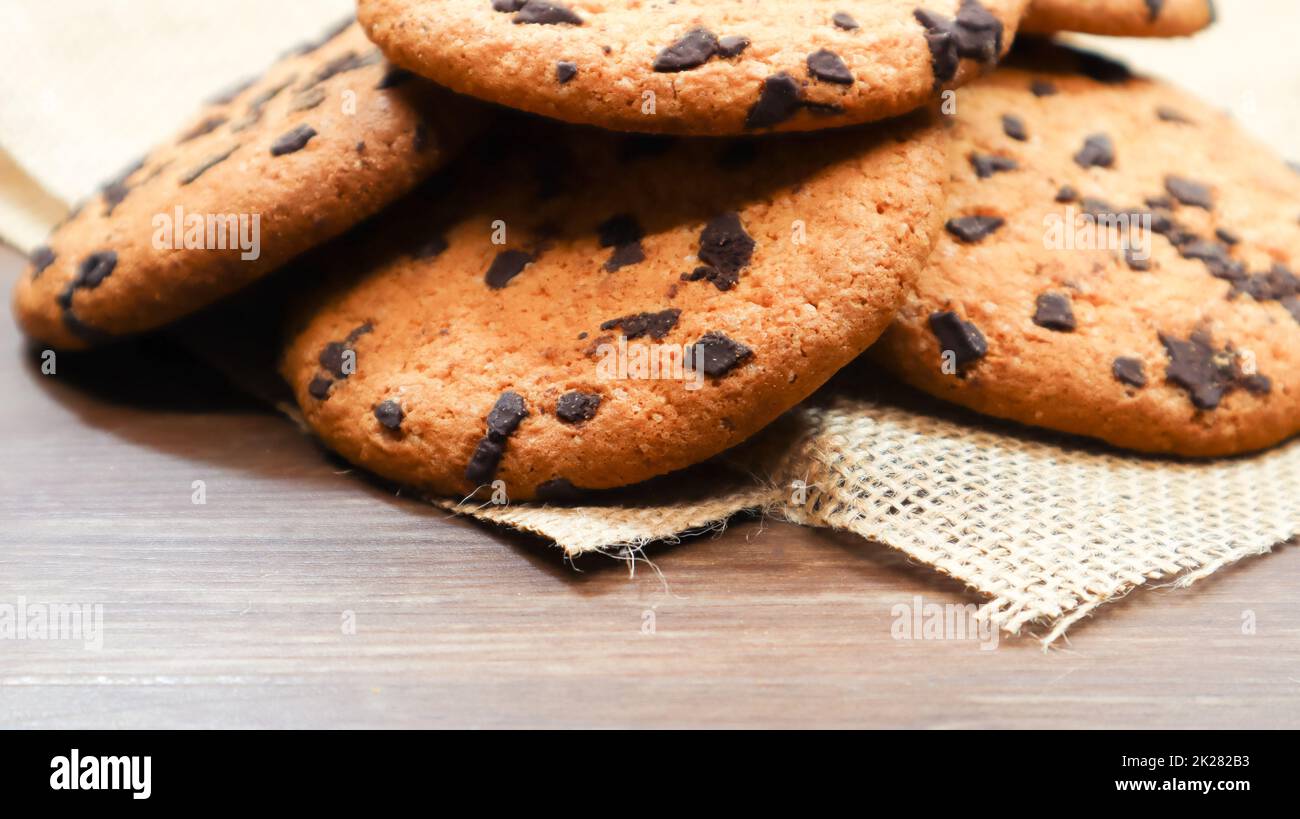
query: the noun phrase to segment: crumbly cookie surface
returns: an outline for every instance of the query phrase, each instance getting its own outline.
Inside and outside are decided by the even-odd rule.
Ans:
[[[436,494],[463,497],[483,486],[500,487],[512,501],[628,485],[698,462],[741,442],[804,398],[872,343],[888,324],[940,230],[946,155],[943,131],[924,113],[900,122],[818,135],[736,140],[686,140],[614,134],[520,118],[374,224],[321,251],[338,280],[300,305],[281,365],[310,425],[336,452],[384,477]]]
[[[947,229],[898,318],[874,354],[903,379],[939,397],[990,415],[1099,439],[1133,450],[1194,456],[1230,455],[1264,448],[1300,432],[1300,204],[1300,174],[1243,132],[1228,116],[1163,83],[1131,77],[1118,65],[1053,47],[1040,47],[959,94],[953,135]]]
[[[80,348],[156,328],[230,294],[314,246],[337,235],[412,189],[465,141],[483,117],[478,103],[452,94],[387,63],[354,21],[321,42],[306,45],[251,83],[210,104],[171,143],[161,146],[77,208],[36,253],[14,289],[14,311],[26,333],[59,348]]]
[[[805,0],[775,3],[764,0],[466,0],[360,0],[359,17],[374,41],[395,61],[459,92],[557,119],[634,132],[710,135],[734,135],[766,130],[815,130],[899,116],[923,106],[941,88],[960,86],[994,64],[1012,42],[1027,0]]]
[[[1067,31],[1113,36],[1171,37],[1192,35],[1215,23],[1216,12],[1213,0],[1032,0],[1022,25],[1023,30],[1028,33],[1044,34]]]

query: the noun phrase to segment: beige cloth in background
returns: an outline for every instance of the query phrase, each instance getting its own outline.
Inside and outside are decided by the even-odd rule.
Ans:
[[[172,137],[199,109],[203,101],[270,66],[278,56],[300,42],[311,39],[355,9],[352,0],[5,0],[0,3],[0,190],[0,238],[25,252],[38,245],[67,208],[127,167],[152,146]],[[19,169],[20,173],[6,172],[6,165]]]
[[[1187,585],[1242,557],[1262,553],[1300,533],[1300,441],[1255,458],[1193,463],[1135,457],[975,418],[904,393],[861,394],[853,372],[735,453],[679,476],[581,507],[437,503],[474,517],[542,535],[574,555],[599,551],[637,560],[646,544],[719,527],[734,513],[753,508],[803,524],[847,530],[897,549],[963,582],[988,599],[980,614],[1012,634],[1031,626],[1049,643],[1098,606],[1146,583],[1170,580]],[[25,250],[39,242],[63,205],[77,200],[179,126],[205,98],[268,65],[279,53],[326,28],[351,8],[351,0],[224,0],[220,3],[149,0],[6,0],[0,10],[0,163],[0,236]],[[1283,154],[1300,159],[1300,54],[1289,43],[1300,19],[1294,0],[1226,0],[1218,29],[1189,41],[1077,39],[1129,61],[1136,69],[1171,79],[1228,109]],[[223,355],[215,333],[203,332],[186,339],[211,354],[232,377],[294,415],[293,407],[276,398],[276,380],[247,372],[255,356]],[[210,326],[230,326],[209,313]]]

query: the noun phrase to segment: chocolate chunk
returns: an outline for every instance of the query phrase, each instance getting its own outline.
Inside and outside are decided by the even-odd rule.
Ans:
[[[534,259],[530,254],[519,250],[508,250],[499,253],[490,266],[485,275],[485,282],[491,289],[502,289],[514,278],[520,274]]]
[[[1129,268],[1134,271],[1139,272],[1148,272],[1151,268],[1151,261],[1149,257],[1145,258],[1138,257],[1135,250],[1130,247],[1124,248],[1124,258]]]
[[[105,215],[112,215],[114,210],[129,194],[132,188],[126,183],[129,178],[144,167],[145,159],[141,159],[122,171],[118,176],[105,184],[101,191],[105,204]]]
[[[405,414],[400,404],[396,401],[390,399],[382,402],[375,407],[374,414],[379,423],[387,429],[395,431],[399,429],[404,419]]]
[[[482,485],[492,481],[496,474],[504,453],[504,442],[494,440],[489,437],[484,437],[478,442],[469,462],[466,468],[465,477],[472,483],[476,485]]]
[[[492,8],[498,12],[506,12],[513,13],[519,11],[524,5],[527,0],[492,0]]]
[[[962,320],[955,311],[934,312],[929,318],[929,325],[938,342],[942,351],[953,353],[958,367],[963,367],[985,357],[989,351],[985,337],[973,323]]]
[[[816,116],[835,116],[843,114],[845,109],[842,105],[836,102],[828,102],[804,101],[804,108]]]
[[[1189,241],[1183,241],[1184,237],[1174,234],[1170,241],[1174,241],[1178,251],[1183,258],[1201,261],[1215,277],[1229,279],[1237,278],[1244,273],[1237,262],[1231,259],[1228,247],[1218,243],[1193,238]]]
[[[515,15],[512,21],[516,24],[543,24],[548,25],[563,24],[582,25],[583,21],[580,16],[561,3],[550,0],[526,0]]]
[[[1280,303],[1290,314],[1297,323],[1300,323],[1300,297],[1294,296],[1282,299]]]
[[[1207,210],[1213,210],[1213,196],[1208,186],[1185,178],[1174,176],[1166,176],[1165,181],[1166,190],[1179,202],[1184,205],[1201,208]]]
[[[345,354],[351,350],[347,343],[335,341],[325,345],[318,357],[318,362],[320,366],[331,373],[337,378],[346,379],[351,373],[344,369],[345,359]]]
[[[663,339],[676,326],[682,310],[673,308],[657,312],[645,312],[626,316],[604,322],[599,328],[606,331],[619,328],[628,340],[634,340],[647,335],[656,340]]]
[[[182,175],[178,181],[181,186],[189,185],[200,177],[209,170],[229,158],[240,147],[236,145],[209,158],[199,165]]]
[[[688,350],[687,361],[694,361],[694,366],[710,378],[722,378],[752,357],[753,353],[751,349],[719,332],[708,332]]]
[[[556,77],[558,82],[562,85],[566,84],[576,77],[578,72],[578,67],[576,63],[569,61],[559,61],[556,65]]]
[[[851,85],[854,81],[853,75],[844,62],[837,54],[825,49],[822,49],[808,56],[807,65],[810,74],[817,79],[834,84]]]
[[[183,144],[212,132],[228,121],[228,118],[222,115],[214,115],[206,118],[182,135],[178,141],[178,144]]]
[[[1149,12],[1149,21],[1154,22],[1156,21],[1163,7],[1164,0],[1144,0]]]
[[[951,29],[952,25],[951,21],[942,16],[924,9],[916,9],[913,16],[926,28],[926,39],[931,55],[932,72],[934,76],[934,84],[936,88],[954,78],[959,67],[960,57]]]
[[[701,261],[727,274],[737,274],[750,264],[757,243],[746,232],[737,213],[729,212],[716,217],[710,221],[701,234],[698,256]]]
[[[641,243],[643,232],[632,216],[618,216],[599,226],[601,247],[613,247],[614,251],[606,265],[606,269],[611,272],[628,265],[644,261],[645,255]]]
[[[277,157],[302,150],[317,133],[311,126],[303,124],[276,139],[271,148],[271,155]]]
[[[1248,274],[1239,270],[1232,275],[1220,276],[1232,282],[1233,288],[1229,297],[1245,294],[1259,302],[1278,301],[1289,308],[1288,303],[1300,296],[1300,279],[1282,264],[1274,264],[1268,272]]]
[[[311,396],[318,400],[323,401],[328,398],[333,382],[331,379],[321,376],[317,376],[308,384],[308,391]]]
[[[1056,194],[1055,201],[1059,203],[1069,203],[1077,201],[1079,197],[1077,190],[1071,186],[1065,185],[1060,188]]]
[[[119,260],[116,252],[111,250],[94,253],[83,260],[72,283],[76,289],[93,289],[97,287],[112,274]]]
[[[845,12],[842,11],[832,14],[832,21],[835,26],[843,30],[849,31],[856,30],[860,27],[858,22],[852,16]]]
[[[369,323],[364,323],[351,331],[344,341],[329,342],[322,350],[318,357],[318,364],[337,379],[344,380],[350,377],[352,373],[350,369],[345,368],[345,354],[354,350],[353,345],[363,336],[371,332],[373,328]]]
[[[1009,137],[1018,141],[1027,141],[1028,137],[1026,128],[1022,120],[1014,115],[1007,114],[1002,116],[1002,122],[1004,133]]]
[[[661,50],[654,60],[653,67],[654,71],[664,73],[690,70],[703,65],[717,53],[719,48],[719,41],[713,33],[703,28],[696,28],[685,35],[670,46]]]
[[[759,99],[747,114],[745,126],[748,130],[771,127],[786,121],[795,115],[802,106],[799,84],[787,73],[780,73],[765,79]]]
[[[1043,328],[1058,332],[1073,332],[1077,327],[1070,300],[1067,296],[1056,293],[1043,293],[1038,296],[1036,304],[1036,311],[1033,319],[1034,323]]]
[[[488,436],[495,440],[503,441],[515,432],[524,419],[529,415],[524,399],[517,393],[509,391],[501,395],[487,418]]]
[[[978,243],[999,229],[1005,224],[1005,220],[999,217],[976,215],[951,219],[946,224],[947,231],[964,243]]]
[[[602,397],[598,394],[584,393],[576,391],[563,394],[557,403],[556,416],[562,421],[569,424],[578,424],[589,420],[594,417],[602,401]]]
[[[1170,361],[1165,374],[1169,382],[1184,389],[1195,407],[1202,410],[1215,410],[1227,394],[1239,387],[1257,394],[1271,391],[1271,381],[1260,374],[1242,372],[1240,355],[1230,347],[1220,350],[1215,348],[1207,332],[1198,329],[1186,341],[1161,333],[1159,338],[1166,349]]]
[[[1242,377],[1238,382],[1240,386],[1253,395],[1265,395],[1271,393],[1272,387],[1272,380],[1266,376],[1258,374],[1253,374]]]
[[[389,65],[385,73],[376,87],[377,90],[386,90],[398,87],[415,78],[415,74],[406,69],[393,65]]]
[[[352,345],[363,336],[373,332],[373,326],[370,322],[365,322],[352,330],[347,337],[347,342]]]
[[[332,59],[325,64],[301,86],[300,90],[307,91],[337,75],[373,65],[382,60],[382,55],[378,50],[374,50],[363,56],[350,51]]]
[[[31,276],[33,280],[37,278],[55,261],[56,256],[52,249],[47,246],[39,246],[33,250],[29,257],[29,261],[33,269]]]
[[[1232,246],[1240,243],[1241,239],[1236,233],[1227,228],[1220,227],[1216,229],[1215,234],[1220,241],[1227,245]]]
[[[288,113],[294,113],[312,109],[319,106],[326,98],[326,93],[324,89],[319,87],[315,87],[308,90],[298,93],[291,101],[288,107]]]
[[[1018,169],[1018,163],[1012,158],[1000,156],[972,153],[969,158],[970,163],[979,178],[988,178],[999,172],[1004,172]]]
[[[749,39],[745,37],[736,35],[731,35],[719,38],[717,52],[719,56],[725,59],[733,58],[739,56],[749,47],[751,43]]]
[[[1139,389],[1144,388],[1147,384],[1147,378],[1145,374],[1143,362],[1139,359],[1128,357],[1119,357],[1114,360],[1112,367],[1112,373],[1115,379],[1128,386]]]
[[[1162,121],[1181,124],[1190,124],[1193,122],[1183,114],[1177,110],[1167,106],[1159,106],[1156,110],[1157,117]]]
[[[1000,55],[1003,41],[1003,26],[1000,20],[991,13],[977,0],[963,0],[955,19],[954,36],[960,55],[988,64],[996,62]]]
[[[691,282],[706,280],[715,285],[719,291],[727,292],[734,288],[739,282],[739,274],[734,272],[725,272],[711,266],[699,266],[693,272],[682,275],[681,280]]]
[[[634,242],[617,246],[602,268],[607,272],[616,272],[622,268],[645,262],[646,256],[640,241]]]
[[[1037,79],[1031,82],[1030,91],[1037,97],[1044,97],[1056,95],[1059,92],[1057,86],[1053,83],[1046,80]]]
[[[1097,166],[1109,168],[1113,166],[1115,159],[1115,152],[1113,143],[1109,136],[1102,134],[1095,134],[1086,138],[1083,148],[1074,157],[1074,161],[1082,167],[1087,168]]]

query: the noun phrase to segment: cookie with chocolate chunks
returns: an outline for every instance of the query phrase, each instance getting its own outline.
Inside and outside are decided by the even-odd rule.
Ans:
[[[15,312],[25,332],[45,344],[73,350],[157,328],[232,294],[315,246],[338,235],[405,194],[450,157],[486,121],[485,106],[413,77],[394,83],[392,69],[354,21],[325,40],[302,48],[273,66],[261,78],[207,106],[176,136],[107,184],[55,230],[15,286]]]
[[[1222,112],[1166,84],[1137,77],[1078,52],[1023,41],[1000,70],[957,93],[946,232],[895,323],[874,350],[875,357],[907,382],[934,395],[988,415],[1102,440],[1130,450],[1188,456],[1223,456],[1260,450],[1300,433],[1300,177]],[[1012,158],[1017,170],[986,176],[968,159],[975,152]],[[1080,145],[1090,145],[1092,161],[1079,162]],[[1025,126],[1008,133],[1008,116]],[[1055,94],[1035,94],[1047,84]]]
[[[513,115],[442,174],[366,226],[307,258],[329,277],[321,291],[304,294],[288,333],[281,367],[310,425],[325,443],[359,466],[427,493],[463,498],[483,487],[503,488],[510,500],[534,499],[557,484],[594,490],[630,485],[700,462],[745,440],[807,396],[868,347],[887,326],[938,235],[946,177],[946,134],[927,112],[873,127],[764,139],[744,166],[718,162],[718,145],[708,140],[674,140],[649,151],[629,151],[630,136]],[[558,189],[540,168],[565,167]],[[340,351],[349,352],[354,368],[341,377]],[[438,253],[420,252],[435,237]]]
[[[767,131],[817,130],[902,116],[923,106],[941,90],[960,86],[992,68],[1012,43],[1028,0],[771,0],[646,2],[627,0],[359,0],[359,19],[390,59],[457,92],[561,120],[623,131],[693,135],[736,135]]]
[[[1022,26],[1026,33],[1045,34],[1065,31],[1114,36],[1137,37],[1174,37],[1194,34],[1212,25],[1216,16],[1214,0],[1032,0]]]

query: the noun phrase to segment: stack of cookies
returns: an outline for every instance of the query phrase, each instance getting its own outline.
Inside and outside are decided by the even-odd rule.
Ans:
[[[919,389],[980,412],[1152,453],[1218,457],[1268,448],[1300,431],[1300,175],[1217,112],[1180,91],[1040,36],[1063,30],[1134,36],[1191,35],[1214,20],[1208,0],[790,0],[359,0],[359,19],[290,54],[263,76],[209,103],[179,135],[112,181],[59,225],[16,286],[16,316],[30,336],[58,349],[79,349],[158,329],[276,274],[296,295],[285,315],[280,368],[309,424],[331,449],[374,473],[433,495],[465,497],[486,486],[519,501],[625,486],[695,464],[747,440],[862,355]]]

